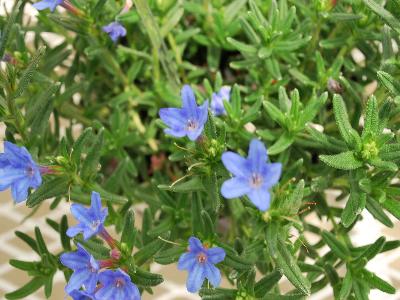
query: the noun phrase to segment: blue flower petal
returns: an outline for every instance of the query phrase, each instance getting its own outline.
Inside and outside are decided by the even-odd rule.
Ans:
[[[194,92],[193,92],[192,88],[188,85],[184,85],[182,89],[181,90],[182,106],[186,112],[187,111],[189,113],[188,117],[191,117],[195,119],[198,119],[197,112],[197,105]]]
[[[178,130],[170,129],[171,128],[166,128],[165,130],[164,128],[164,132],[169,135],[176,137],[183,137],[187,135],[187,134],[186,130],[182,129]]]
[[[267,151],[264,144],[260,141],[257,139],[253,139],[250,144],[248,155],[248,159],[249,159],[251,166],[253,172],[260,172],[260,167],[264,165],[267,161],[268,156],[267,155]]]
[[[30,186],[30,182],[31,182],[29,178],[23,178],[14,182],[11,187],[12,196],[16,203],[18,203],[27,199],[28,195],[28,191]]]
[[[0,190],[4,190],[8,188],[13,182],[20,180],[26,177],[26,175],[25,170],[21,169],[16,169],[11,166],[6,166],[8,167],[2,168],[0,170]]]
[[[190,269],[186,284],[187,290],[192,293],[194,293],[198,291],[201,287],[203,283],[205,278],[204,269],[204,265],[202,264],[195,264],[191,270]]]
[[[264,182],[263,187],[267,188],[268,189],[277,184],[280,178],[282,171],[282,164],[280,163],[273,163],[266,165],[265,170],[263,170],[262,174]]]
[[[235,177],[225,181],[222,185],[221,189],[221,193],[225,198],[230,199],[240,197],[247,194],[251,191],[251,188],[248,181],[244,178],[240,177]]]
[[[90,214],[89,215],[89,210],[84,206],[83,205],[74,203],[75,204],[72,204],[70,209],[73,216],[82,223],[89,225],[92,223],[92,218]]]
[[[188,116],[186,116],[183,110],[178,108],[161,108],[159,112],[159,115],[162,121],[168,126],[172,129],[178,130],[179,129],[183,129],[188,120]]]
[[[68,294],[72,292],[73,290],[80,289],[84,282],[88,280],[91,274],[86,270],[82,269],[82,270],[75,271],[70,278],[67,285],[66,284],[65,290]]]
[[[178,262],[178,269],[180,270],[184,270],[191,269],[193,266],[193,264],[197,263],[197,259],[196,254],[191,252],[188,252],[181,255]]]
[[[270,208],[270,194],[268,190],[264,188],[259,188],[257,189],[252,189],[252,190],[248,195],[248,196],[251,201],[259,210],[264,211]]]
[[[249,169],[249,164],[248,164],[246,159],[239,155],[233,152],[229,151],[224,153],[223,153],[221,158],[224,165],[227,170],[231,173],[236,176],[240,176],[245,177],[250,175],[251,173]]]
[[[189,238],[189,248],[190,252],[197,253],[203,251],[204,249],[202,242],[197,238],[192,236],[192,237]]]
[[[215,247],[208,249],[207,252],[208,261],[211,263],[216,264],[224,260],[226,254],[224,249],[219,247]]]
[[[204,270],[205,276],[213,286],[213,287],[217,287],[220,285],[221,279],[221,275],[220,270],[210,263],[205,263],[204,266]]]

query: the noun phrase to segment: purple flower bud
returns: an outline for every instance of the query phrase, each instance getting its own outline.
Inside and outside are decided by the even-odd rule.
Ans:
[[[127,32],[124,26],[118,22],[113,22],[104,27],[103,25],[102,30],[107,33],[108,33],[111,39],[115,42],[117,41],[119,37],[123,37],[126,36]]]

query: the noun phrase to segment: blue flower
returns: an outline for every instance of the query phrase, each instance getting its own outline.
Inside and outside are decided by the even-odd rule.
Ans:
[[[197,106],[194,93],[189,85],[185,85],[181,90],[182,108],[164,108],[160,109],[159,114],[162,120],[169,128],[165,129],[165,133],[178,137],[188,136],[189,140],[195,141],[201,134],[208,117],[208,101],[205,101],[202,106]]]
[[[113,22],[104,27],[103,25],[102,30],[107,33],[108,33],[111,39],[115,42],[117,41],[119,37],[123,37],[126,36],[127,32],[124,26],[118,22]]]
[[[99,276],[100,265],[91,254],[86,251],[79,243],[77,246],[78,247],[77,251],[73,252],[65,253],[60,256],[60,260],[63,265],[73,270],[74,272],[70,278],[66,287],[65,286],[65,291],[69,294],[74,292],[76,294],[75,290],[79,290],[83,285],[86,292],[89,293],[93,293],[96,288]]]
[[[127,300],[125,299],[134,300],[140,300],[141,298],[140,293],[136,285],[131,282],[130,276],[120,269],[114,270],[107,270],[101,273],[100,272],[99,280],[102,287],[98,290],[95,294],[96,299],[107,300]]]
[[[91,300],[95,299],[93,294],[87,293],[86,291],[80,290],[74,290],[68,295],[70,296],[74,299],[72,300]]]
[[[59,4],[60,6],[63,2],[63,0],[42,0],[32,5],[38,10],[43,10],[48,8],[49,9],[53,12]]]
[[[11,187],[12,196],[15,202],[18,203],[27,199],[29,188],[37,188],[42,184],[42,179],[39,166],[34,162],[30,154],[25,147],[19,147],[7,141],[4,144],[4,153],[0,153],[0,192]]]
[[[72,204],[71,211],[74,216],[80,223],[73,227],[71,227],[67,230],[67,234],[69,237],[73,237],[82,232],[85,240],[89,239],[92,236],[104,230],[103,224],[108,214],[108,208],[102,208],[100,196],[97,192],[92,192],[91,200],[91,204],[90,208],[86,208],[86,207],[80,204]]]
[[[209,249],[203,246],[200,240],[194,237],[189,237],[189,252],[185,253],[179,258],[178,265],[178,270],[188,270],[188,276],[186,286],[188,291],[194,293],[200,289],[206,277],[215,288],[219,286],[221,279],[221,274],[219,269],[214,265],[224,260],[225,256],[225,250],[219,247],[214,247]]]
[[[224,115],[226,114],[226,111],[224,107],[224,101],[230,101],[230,95],[231,87],[229,86],[223,86],[218,93],[212,93],[211,108],[212,111],[215,116]]]
[[[225,152],[222,156],[222,161],[224,165],[234,177],[224,182],[221,188],[221,192],[224,197],[229,199],[247,195],[253,204],[262,211],[264,211],[268,209],[270,205],[270,196],[269,189],[279,181],[282,169],[281,163],[267,163],[267,151],[263,143],[256,139],[253,139],[250,144],[249,151],[247,159],[233,152]]]

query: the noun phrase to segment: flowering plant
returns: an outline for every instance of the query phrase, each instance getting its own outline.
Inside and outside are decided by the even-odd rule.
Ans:
[[[353,229],[366,213],[372,215],[376,224],[392,227],[400,215],[398,168],[400,161],[400,89],[398,56],[400,1],[356,0],[267,0],[200,1],[159,0],[155,1],[83,0],[16,0],[10,14],[1,18],[0,53],[0,117],[6,128],[4,150],[0,155],[0,190],[10,189],[13,200],[35,209],[47,201],[55,211],[64,200],[71,206],[71,215],[47,222],[60,236],[62,252],[51,253],[38,226],[33,237],[18,231],[18,236],[40,256],[40,260],[11,259],[10,264],[32,276],[27,284],[5,295],[5,299],[23,299],[42,287],[47,298],[51,297],[54,275],[61,271],[66,278],[65,294],[75,299],[139,299],[163,282],[163,276],[150,271],[151,264],[175,265],[177,272],[187,271],[187,293],[197,293],[204,299],[303,299],[328,287],[332,299],[368,299],[372,288],[394,295],[396,288],[366,266],[380,253],[399,248],[400,241],[377,236],[371,244],[357,245],[352,239]],[[24,18],[24,13],[30,6],[37,10],[37,20]],[[52,32],[63,39],[55,46],[43,32]],[[291,284],[289,289],[282,289],[281,278]],[[33,37],[33,43],[25,42],[28,31]],[[332,190],[340,195],[332,200]]]

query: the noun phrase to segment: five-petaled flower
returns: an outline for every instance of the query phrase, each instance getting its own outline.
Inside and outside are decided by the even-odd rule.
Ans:
[[[267,151],[263,143],[257,139],[253,139],[250,144],[249,151],[247,159],[235,153],[229,151],[224,153],[222,156],[222,161],[224,165],[234,177],[224,182],[221,188],[221,192],[224,197],[229,199],[247,195],[253,204],[262,211],[267,210],[270,206],[270,196],[269,189],[279,181],[282,169],[281,163],[267,163]]]
[[[127,299],[132,300],[140,300],[141,298],[140,293],[136,285],[131,282],[130,276],[120,269],[114,270],[106,270],[100,273],[99,280],[101,287],[95,294],[95,299],[110,300],[123,300]]]
[[[32,5],[38,10],[41,10],[50,9],[53,13],[57,6],[63,4],[63,0],[42,0]]]
[[[188,291],[194,293],[200,289],[206,277],[215,288],[219,286],[221,279],[221,274],[219,269],[214,265],[224,260],[225,256],[225,250],[219,247],[208,248],[202,245],[201,241],[194,237],[189,237],[189,252],[185,253],[179,258],[178,265],[178,269],[188,271],[188,277],[186,285]]]
[[[115,21],[107,25],[102,27],[102,30],[108,34],[113,41],[114,42],[116,42],[117,41],[119,37],[123,37],[126,36],[127,32],[127,31],[124,26],[120,23]]]
[[[205,101],[201,106],[197,106],[195,96],[193,91],[189,85],[185,85],[181,90],[182,108],[164,108],[160,109],[159,114],[162,120],[169,128],[164,129],[166,133],[176,137],[181,137],[188,136],[189,140],[195,141],[201,134],[208,117],[208,101]]]
[[[37,188],[42,184],[42,179],[39,166],[34,162],[30,154],[25,147],[19,147],[9,142],[5,141],[4,144],[4,153],[0,153],[0,190],[2,191],[10,187],[14,201],[18,203],[27,199],[29,188]]]
[[[89,239],[92,236],[105,230],[103,226],[105,220],[108,213],[108,208],[102,208],[100,195],[96,192],[92,192],[91,199],[91,204],[90,208],[86,208],[86,207],[80,204],[75,204],[75,203],[71,205],[71,211],[75,218],[80,222],[75,226],[71,227],[67,230],[67,234],[69,237],[73,237],[82,232],[85,240]]]
[[[60,260],[62,264],[74,271],[68,282],[67,286],[65,287],[65,291],[69,294],[73,292],[76,294],[75,290],[79,290],[83,285],[86,292],[91,293],[95,291],[97,284],[99,276],[100,265],[91,254],[86,251],[79,243],[77,246],[78,247],[77,251],[73,252],[65,253],[60,256]],[[89,294],[85,295],[88,297]]]
[[[229,86],[223,86],[217,93],[213,93],[212,96],[211,105],[211,109],[213,113],[215,116],[223,115],[227,114],[224,106],[224,101],[230,101],[230,95],[231,87]]]

